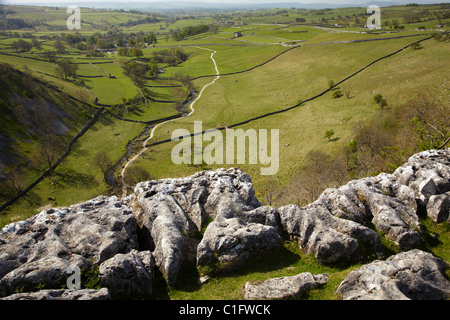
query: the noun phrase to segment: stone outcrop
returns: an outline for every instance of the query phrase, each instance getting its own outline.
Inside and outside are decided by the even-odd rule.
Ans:
[[[68,208],[48,209],[26,220],[5,226],[0,232],[0,295],[5,296],[19,290],[32,290],[41,285],[45,284],[47,288],[60,288],[65,285],[69,274],[68,267],[77,267],[82,270],[100,264],[118,253],[125,253],[137,247],[137,226],[131,210],[115,197],[107,197],[101,196],[92,200]]]
[[[410,188],[399,183],[394,175],[383,173],[377,176],[350,181],[348,184],[337,189],[328,189],[319,197],[318,201],[324,204],[334,216],[352,220],[363,225],[368,225],[371,223],[389,239],[397,243],[403,251],[420,246],[420,234],[415,230],[420,230],[421,227],[417,213],[417,208],[414,191]]]
[[[42,290],[35,292],[31,292],[19,293],[13,294],[5,298],[1,298],[0,300],[111,300],[111,296],[107,288],[102,288],[98,290],[90,289],[82,289],[78,290],[70,289],[52,289]]]
[[[450,150],[433,150],[416,154],[392,174],[385,174],[351,181],[342,187],[326,189],[316,201],[304,207],[289,205],[278,208],[262,206],[256,198],[250,176],[235,168],[201,172],[185,178],[143,182],[136,185],[134,193],[125,199],[103,196],[66,208],[47,209],[26,220],[9,224],[0,230],[0,297],[8,296],[13,299],[102,299],[121,297],[145,297],[153,292],[153,274],[157,267],[169,285],[176,284],[181,268],[187,260],[197,265],[199,273],[208,275],[235,270],[257,255],[267,255],[285,239],[295,239],[305,253],[313,254],[320,262],[327,264],[358,261],[367,257],[382,259],[381,234],[407,252],[364,266],[349,275],[339,288],[339,294],[346,299],[448,298],[448,290],[441,289],[449,285],[441,274],[447,265],[430,254],[413,249],[421,245],[421,233],[425,231],[419,222],[418,212],[426,212],[431,219],[438,223],[449,219],[450,193]],[[249,299],[281,299],[301,296],[303,291],[327,281],[324,276],[304,274],[291,277],[269,280],[259,284],[247,283],[245,297]],[[75,267],[83,272],[98,269],[98,282],[105,288],[100,291],[62,290]],[[46,290],[27,294],[44,286]],[[375,270],[374,281],[371,277],[370,270]]]
[[[109,288],[112,295],[120,297],[143,296],[152,294],[152,276],[154,265],[153,257],[150,251],[143,251],[139,252],[134,249],[131,252],[123,254],[118,254],[102,263],[99,268],[99,276],[102,286]]]
[[[431,254],[417,249],[414,249],[409,251],[400,253],[390,257],[385,261],[375,261],[369,264],[363,266],[357,270],[350,273],[344,281],[338,287],[337,292],[343,299],[352,300],[441,300],[450,298],[450,282],[444,276],[444,271],[448,266],[443,259],[435,257]]]
[[[238,169],[220,169],[215,171],[208,171],[200,172],[192,176],[180,179],[169,179],[139,183],[135,188],[135,194],[130,200],[137,209],[135,215],[144,240],[144,245],[151,249],[157,265],[169,284],[175,284],[180,269],[190,246],[188,236],[200,233],[202,229],[209,221],[214,220],[217,216],[230,217],[235,214],[236,208],[242,211],[249,211],[261,205],[254,195],[254,191],[250,177]],[[244,236],[253,236],[254,231],[262,233],[255,238],[263,238],[265,230],[252,227],[252,232],[248,232]],[[223,224],[212,223],[204,234],[210,234]],[[237,237],[244,224],[234,223],[232,229]],[[244,260],[244,255],[240,252],[236,251],[235,259]]]
[[[441,222],[448,219],[450,222],[450,155],[449,148],[445,150],[435,150],[425,151],[414,155],[408,159],[407,163],[396,169],[394,173],[400,183],[409,186],[414,192],[419,205],[426,208],[428,216],[436,222]]]
[[[246,282],[244,289],[244,299],[251,300],[274,300],[300,298],[307,292],[312,289],[325,285],[328,280],[328,274],[321,274],[313,275],[309,272],[305,272],[294,276],[282,277],[269,279],[259,283]]]
[[[350,261],[359,258],[357,250],[360,244],[357,239],[371,248],[374,253],[381,255],[381,240],[378,234],[374,231],[355,222],[333,216],[323,204],[319,202],[315,202],[303,208],[294,205],[290,205],[282,207],[278,209],[282,226],[285,231],[298,242],[304,252],[314,254],[317,259],[324,263],[335,263],[341,261]]]
[[[281,238],[275,228],[271,226],[267,226],[260,223],[247,223],[243,220],[236,217],[230,218],[222,218],[222,217],[209,224],[205,232],[202,240],[197,247],[197,265],[200,267],[209,266],[213,266],[213,272],[232,271],[243,265],[248,259],[268,252],[281,244]]]
[[[446,220],[450,223],[450,192],[446,192],[448,193],[435,195],[431,195],[426,206],[427,214],[435,223],[440,223]]]
[[[415,193],[416,198],[424,205],[426,205],[431,196],[435,194],[443,194],[450,191],[450,153],[448,148],[444,150],[435,150],[425,151],[411,156],[405,164],[395,170],[394,174],[400,183],[410,187]]]

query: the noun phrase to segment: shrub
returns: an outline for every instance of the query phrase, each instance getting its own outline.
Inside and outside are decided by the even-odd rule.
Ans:
[[[338,90],[334,92],[332,96],[332,98],[339,98],[343,96],[343,92],[342,94],[341,90]]]
[[[325,133],[324,138],[327,138],[330,142],[331,140],[331,138],[335,133],[333,129],[329,130],[328,129]]]

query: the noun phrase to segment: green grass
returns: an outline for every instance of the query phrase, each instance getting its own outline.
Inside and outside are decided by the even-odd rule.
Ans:
[[[382,111],[371,101],[378,91],[386,98],[390,107],[394,107],[407,101],[419,91],[430,90],[442,95],[446,88],[440,87],[446,78],[445,67],[446,44],[431,40],[423,43],[424,49],[418,50],[408,49],[395,56],[380,62],[340,86],[341,91],[350,91],[350,98],[332,99],[330,93],[289,112],[255,121],[239,128],[245,129],[280,129],[280,169],[275,178],[280,186],[288,183],[290,179],[304,164],[303,159],[310,150],[322,150],[330,154],[337,154],[352,138],[352,128],[360,122],[364,123]],[[246,73],[222,77],[204,91],[202,98],[195,105],[195,112],[191,117],[174,121],[165,125],[155,131],[154,141],[170,138],[171,132],[179,128],[185,128],[193,133],[193,120],[203,120],[203,130],[235,123],[268,112],[292,106],[300,100],[311,97],[327,89],[329,80],[339,81],[373,60],[391,52],[411,42],[410,38],[366,43],[320,45],[294,49],[262,67]],[[176,142],[152,147],[148,154],[158,154],[158,160],[149,162],[141,160],[137,162],[150,170],[154,176],[161,178],[166,177],[185,176],[202,169],[198,166],[182,165],[174,166],[169,155]],[[259,165],[239,165],[242,169],[248,172],[254,180],[257,192],[265,186],[267,178],[259,175]],[[330,143],[323,137],[324,131],[334,129],[337,141]],[[201,79],[193,83],[199,88],[213,79]],[[217,164],[207,168],[227,167],[227,165]],[[221,63],[217,64],[221,71]],[[332,51],[333,55],[327,55]]]
[[[351,270],[355,269],[360,265],[355,265],[349,268],[329,267],[325,266],[320,263],[311,255],[307,255],[301,252],[296,243],[287,242],[278,248],[274,249],[266,255],[255,257],[247,262],[239,271],[211,278],[207,283],[201,286],[197,285],[198,273],[194,266],[187,263],[182,271],[183,276],[174,287],[166,288],[163,282],[159,282],[160,288],[154,288],[155,292],[155,297],[164,297],[176,300],[207,300],[211,299],[226,300],[234,300],[243,299],[243,289],[247,281],[263,281],[271,278],[287,276],[292,276],[304,272],[310,272],[314,274],[326,273],[330,274],[328,283],[320,289],[311,290],[303,298],[314,300],[337,300],[335,290],[339,284]]]

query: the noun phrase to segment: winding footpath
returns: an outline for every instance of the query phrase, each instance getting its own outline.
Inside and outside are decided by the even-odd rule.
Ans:
[[[215,78],[209,83],[203,86],[203,87],[194,101],[189,106],[191,110],[188,114],[180,118],[171,119],[160,123],[154,126],[150,132],[148,138],[144,141],[142,145],[142,149],[125,164],[121,172],[120,177],[122,184],[122,198],[125,198],[127,195],[128,184],[126,183],[124,178],[127,168],[135,161],[146,151],[148,150],[147,143],[153,138],[155,130],[160,126],[166,123],[173,121],[177,119],[185,118],[190,116],[194,113],[195,109],[194,108],[194,104],[201,98],[202,94],[207,87],[215,83],[216,80],[220,78],[219,70],[218,69],[217,64],[214,58],[215,50],[200,47],[196,47],[196,48],[210,51],[211,53],[210,57],[214,65],[216,72]]]

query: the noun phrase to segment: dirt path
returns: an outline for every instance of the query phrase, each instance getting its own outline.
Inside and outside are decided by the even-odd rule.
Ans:
[[[127,190],[129,186],[126,183],[124,178],[127,168],[136,160],[146,151],[148,150],[147,143],[153,138],[155,130],[160,126],[166,123],[176,120],[177,119],[171,119],[160,123],[154,126],[150,132],[148,138],[144,141],[142,145],[142,149],[134,156],[126,162],[121,172],[120,177],[122,184],[122,198],[127,197]],[[216,77],[209,83],[203,86],[195,100],[191,102],[189,106],[191,110],[188,114],[181,118],[185,118],[190,116],[195,112],[194,106],[197,101],[201,98],[202,94],[207,87],[215,83],[216,80],[220,78],[219,71],[216,62],[214,58],[215,50],[199,47],[195,47],[202,50],[207,50],[211,52],[211,56],[210,57],[214,65],[216,72]]]

